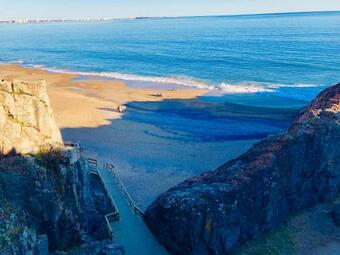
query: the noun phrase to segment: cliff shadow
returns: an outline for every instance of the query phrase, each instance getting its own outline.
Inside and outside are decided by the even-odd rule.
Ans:
[[[0,228],[2,235],[0,235],[0,250],[17,249],[20,254],[26,254],[25,245],[36,246],[34,249],[45,247],[51,251],[60,250],[66,250],[80,246],[85,243],[110,239],[106,227],[105,215],[113,211],[110,200],[105,191],[103,186],[95,175],[90,174],[85,159],[80,159],[75,162],[61,150],[46,151],[30,155],[17,154],[14,149],[9,153],[0,156]]]
[[[62,129],[63,140],[80,141],[90,155],[97,157],[105,162],[113,163],[132,195],[137,201],[138,205],[144,208],[161,193],[187,178],[215,168],[246,151],[253,144],[260,139],[270,134],[277,133],[287,128],[292,118],[302,106],[303,102],[299,106],[278,108],[259,106],[249,106],[232,102],[217,102],[205,97],[206,98],[170,100],[166,99],[155,102],[129,102],[125,111],[120,118],[108,120],[109,124],[91,128],[66,128]],[[104,112],[116,112],[116,106],[98,109]]]

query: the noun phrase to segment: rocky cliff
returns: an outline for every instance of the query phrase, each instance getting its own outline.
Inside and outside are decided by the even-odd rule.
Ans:
[[[100,252],[104,249],[108,249],[106,245],[112,245],[110,241],[101,241],[108,238],[105,222],[104,215],[110,212],[103,208],[105,198],[100,193],[100,189],[93,191],[87,162],[79,158],[71,164],[70,157],[62,152],[50,152],[42,155],[28,156],[13,156],[2,158],[0,164],[0,254],[36,254],[45,255],[58,250],[73,254],[72,249],[77,248],[78,254],[105,254]],[[114,245],[109,254],[123,254],[123,249],[119,247],[120,252],[112,252],[118,247]],[[96,197],[100,197],[102,202],[97,207]]]
[[[274,229],[286,221],[288,216],[295,211],[309,207],[315,204],[331,201],[337,198],[340,192],[340,92],[340,83],[325,90],[303,110],[292,124],[288,131],[265,139],[255,145],[246,153],[215,170],[188,180],[171,189],[159,197],[147,210],[145,220],[159,240],[174,254],[226,254],[245,241],[259,237],[264,233]]]
[[[31,254],[46,255],[51,252],[66,251],[70,254],[124,254],[123,248],[103,239],[108,237],[105,223],[104,215],[110,212],[105,201],[107,197],[90,174],[86,160],[81,157],[78,149],[63,146],[59,130],[55,123],[44,83],[39,82],[9,81],[1,80],[0,85],[0,236],[0,254]]]
[[[0,154],[6,155],[12,152],[25,154],[30,153],[36,153],[43,150],[60,147],[62,143],[61,134],[55,122],[46,89],[45,81],[32,81],[28,82],[16,80],[11,81],[5,80],[0,80]]]

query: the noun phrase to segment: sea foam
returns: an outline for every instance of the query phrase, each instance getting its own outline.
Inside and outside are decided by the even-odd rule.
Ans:
[[[169,77],[149,76],[145,76],[132,74],[128,74],[116,72],[78,72],[60,69],[50,68],[43,68],[40,66],[36,67],[52,72],[57,72],[62,73],[73,74],[90,77],[109,78],[117,80],[134,81],[140,81],[160,84],[169,85],[179,85],[191,87],[208,90],[217,90],[228,94],[247,93],[269,92],[273,92],[281,88],[287,87],[288,88],[305,88],[318,87],[321,85],[313,84],[287,84],[253,83],[252,82],[236,83],[232,84],[228,83],[221,83],[217,85],[214,85],[188,77]]]
[[[47,67],[42,65],[34,65],[24,64],[24,61],[19,60],[11,62],[22,65],[37,68],[51,72],[77,75],[86,77],[97,78],[105,78],[117,80],[130,81],[150,82],[151,86],[154,84],[167,86],[176,85],[218,92],[224,94],[246,94],[266,92],[268,93],[277,91],[283,88],[310,88],[323,86],[316,84],[280,84],[262,83],[252,82],[230,83],[210,84],[208,82],[197,80],[193,78],[181,76],[174,77],[151,76],[147,76],[115,72],[93,72],[73,71],[64,69]]]

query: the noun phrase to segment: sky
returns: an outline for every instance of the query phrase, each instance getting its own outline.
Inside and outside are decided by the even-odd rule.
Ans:
[[[19,19],[27,18],[32,19],[86,18],[124,18],[140,16],[189,16],[212,15],[244,14],[263,13],[289,12],[306,11],[330,11],[335,10],[340,11],[340,0],[58,0],[54,1],[48,0],[0,0],[0,20]]]

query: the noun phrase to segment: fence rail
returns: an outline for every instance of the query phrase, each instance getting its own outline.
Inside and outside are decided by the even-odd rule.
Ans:
[[[118,175],[118,174],[115,173],[113,164],[105,163],[104,165],[104,169],[108,170],[112,175],[116,181],[117,184],[120,190],[124,196],[129,206],[136,215],[142,218],[144,217],[144,213],[143,210],[138,207],[133,200],[126,187]]]
[[[78,149],[79,151],[83,151],[83,149],[80,143],[80,142],[64,141],[64,145],[67,146],[68,146]]]
[[[99,164],[97,159],[91,158],[87,158],[87,162],[89,167],[90,174],[93,174],[98,176],[104,188],[106,194],[110,201],[110,205],[114,208],[114,212],[105,215],[105,220],[107,229],[110,239],[114,238],[113,237],[113,231],[111,225],[112,221],[113,222],[119,221],[120,217],[119,211],[103,179],[98,170]],[[143,218],[144,216],[144,211],[136,205],[134,201],[128,191],[126,187],[118,175],[114,170],[114,166],[106,162],[103,166],[104,170],[106,170],[110,172],[114,178],[118,186],[129,206],[136,216]],[[74,142],[64,142],[65,145],[73,147],[82,151],[82,147],[81,147],[80,143]]]
[[[97,160],[92,158],[88,158],[87,160],[90,172],[97,173],[98,173],[98,162]]]
[[[103,179],[98,170],[98,161],[95,159],[91,158],[87,158],[88,166],[89,164],[90,173],[98,176],[104,188],[105,193],[107,197],[109,197],[111,207],[115,208],[114,209],[114,212],[105,215],[106,226],[111,240],[113,237],[113,231],[111,225],[112,222],[119,221],[120,217],[118,208],[115,203]]]

